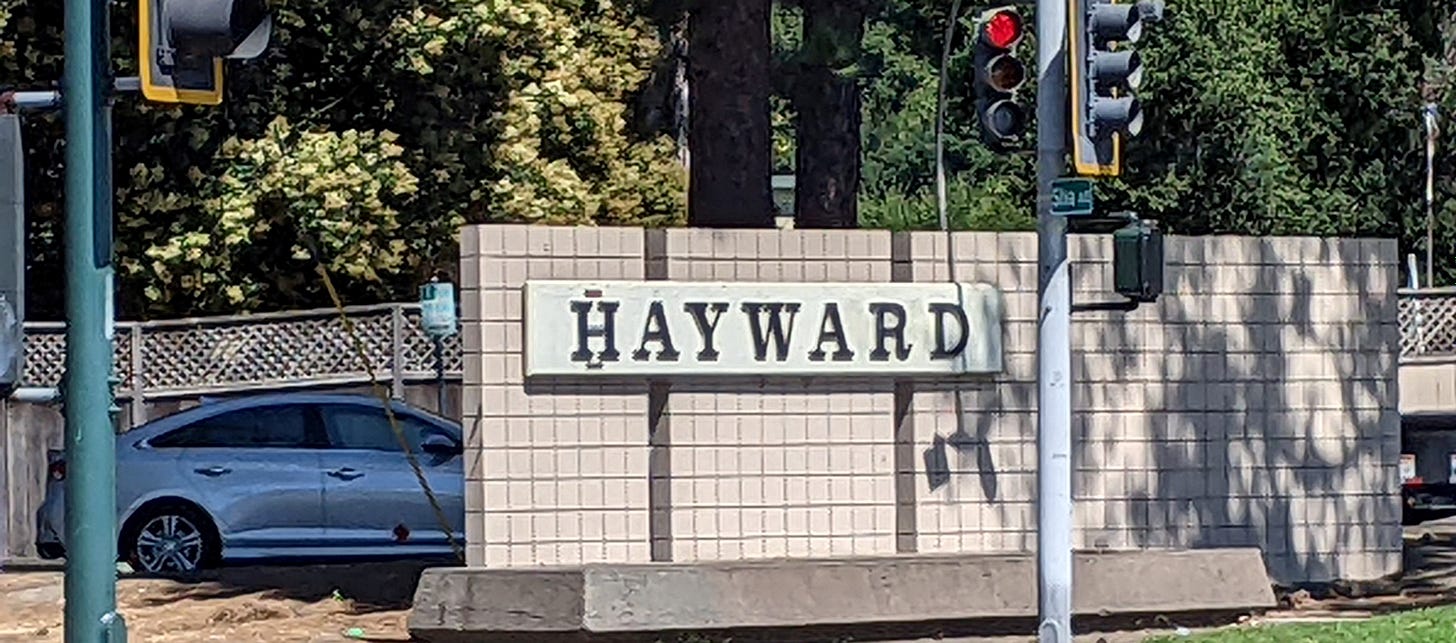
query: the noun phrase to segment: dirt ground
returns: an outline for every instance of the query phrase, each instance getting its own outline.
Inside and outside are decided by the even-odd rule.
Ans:
[[[344,643],[350,641],[410,641],[406,627],[409,604],[424,563],[374,563],[330,566],[237,568],[217,570],[187,583],[125,576],[118,581],[118,604],[127,621],[131,641],[142,643],[195,643],[209,641],[291,643]],[[1367,618],[1373,615],[1418,607],[1456,603],[1456,525],[1456,521],[1407,530],[1406,579],[1384,587],[1346,588],[1324,594],[1297,592],[1281,595],[1282,608],[1245,620],[1242,624]],[[0,574],[0,643],[19,642],[62,642],[63,575],[58,571],[5,571]],[[1197,631],[1215,627],[1240,626],[1232,623],[1185,623],[1159,618],[1157,623],[1141,623],[1126,631],[1082,634],[1077,641],[1129,643],[1155,635],[1172,635],[1180,624]],[[1006,643],[1034,640],[1024,636],[998,636],[990,639],[947,636],[938,643],[981,641]]]
[[[409,602],[423,565],[414,564],[373,564],[282,568],[242,568],[218,570],[190,583],[125,577],[118,580],[118,606],[127,621],[130,641],[145,643],[190,643],[207,641],[329,643],[344,641],[409,641],[406,626]],[[63,585],[60,571],[25,571],[0,574],[0,642],[62,642]]]

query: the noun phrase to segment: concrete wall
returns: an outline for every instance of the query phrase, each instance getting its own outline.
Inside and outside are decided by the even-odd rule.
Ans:
[[[1403,414],[1447,414],[1456,413],[1456,359],[1449,357],[1421,357],[1402,364],[1399,375],[1400,385],[1400,409]]]
[[[875,555],[918,552],[1013,552],[1035,548],[1036,246],[1034,234],[957,233],[953,240],[957,280],[990,282],[1006,292],[1006,369],[1001,376],[950,381],[793,379],[636,381],[525,381],[522,375],[521,285],[529,279],[851,282],[945,280],[949,275],[945,234],[854,231],[706,231],[480,226],[462,231],[469,563],[497,567],[585,563]],[[1274,579],[1285,582],[1372,578],[1400,571],[1398,465],[1396,245],[1384,240],[1170,238],[1167,261],[1167,296],[1133,313],[1080,314],[1074,324],[1076,540],[1079,547],[1119,549],[1259,546]],[[1078,301],[1107,300],[1111,250],[1105,236],[1073,239],[1074,281]]]
[[[53,407],[0,401],[0,481],[5,483],[0,494],[0,558],[35,556],[35,514],[44,499],[48,450],[62,448],[64,440],[64,420],[59,406]],[[147,417],[157,419],[198,404],[198,397],[147,399]],[[437,411],[437,388],[432,384],[406,384],[404,400],[430,412]],[[460,387],[458,382],[446,382],[446,417],[460,418]],[[363,385],[351,387],[314,388],[309,391],[371,394],[373,388]],[[129,430],[129,415],[123,411],[120,417],[123,430]]]

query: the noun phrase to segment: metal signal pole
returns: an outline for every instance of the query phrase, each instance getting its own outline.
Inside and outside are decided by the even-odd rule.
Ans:
[[[1070,273],[1067,257],[1067,219],[1052,214],[1052,183],[1064,172],[1068,109],[1066,88],[1068,0],[1036,0],[1038,64],[1037,105],[1037,201],[1039,256],[1038,356],[1038,550],[1039,640],[1043,643],[1071,643],[1072,596],[1071,371],[1070,323],[1071,303]]]
[[[68,464],[65,483],[66,567],[64,587],[64,636],[67,643],[118,643],[126,639],[124,622],[116,612],[115,584],[117,543],[115,492],[115,434],[110,417],[112,368],[110,284],[112,245],[111,214],[111,141],[110,102],[111,88],[109,3],[90,0],[64,0],[64,74],[62,91],[66,133],[65,184],[65,236],[67,351],[64,397],[65,451]]]

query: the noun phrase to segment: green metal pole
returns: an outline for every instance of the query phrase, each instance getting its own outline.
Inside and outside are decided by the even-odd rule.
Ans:
[[[66,126],[66,274],[67,351],[64,406],[67,473],[65,485],[67,566],[65,578],[65,642],[70,643],[120,642],[126,638],[124,624],[115,612],[116,578],[115,434],[109,420],[112,350],[108,336],[110,327],[111,214],[109,4],[108,0],[64,0],[64,72],[62,96]]]

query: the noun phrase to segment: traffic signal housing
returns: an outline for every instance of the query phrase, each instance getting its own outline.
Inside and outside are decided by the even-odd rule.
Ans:
[[[1142,107],[1135,94],[1142,81],[1144,73],[1141,56],[1129,46],[1140,40],[1146,24],[1160,20],[1163,6],[1160,0],[1141,0],[1135,3],[1119,3],[1112,0],[1070,0],[1075,8],[1069,14],[1069,28],[1071,135],[1073,164],[1077,174],[1095,176],[1115,176],[1121,173],[1123,141],[1141,133],[1144,118]]]
[[[983,142],[995,151],[1004,151],[1020,142],[1027,128],[1027,109],[1017,98],[1016,93],[1026,81],[1027,75],[1026,65],[1016,56],[1016,49],[1025,36],[1025,21],[1015,6],[1002,6],[984,11],[976,21],[977,33],[973,47],[975,71],[975,92],[976,106]]]
[[[272,20],[264,0],[139,0],[140,73],[142,93],[149,100],[161,102],[213,105],[221,104],[223,92],[224,59],[249,59],[257,57],[266,49],[272,30]]]
[[[1156,301],[1163,290],[1164,270],[1164,250],[1163,233],[1154,222],[1134,219],[1131,223],[1113,233],[1114,257],[1114,289],[1121,295],[1139,303],[1151,303]]]

